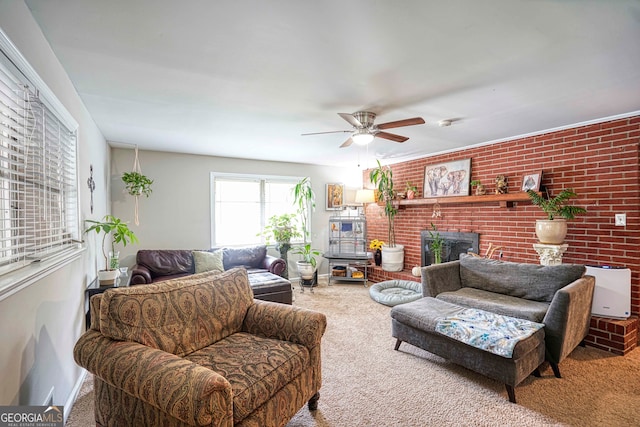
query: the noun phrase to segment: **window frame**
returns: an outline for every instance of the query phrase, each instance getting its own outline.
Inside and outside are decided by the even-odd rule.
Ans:
[[[221,178],[242,181],[256,181],[260,182],[260,211],[261,219],[260,229],[263,230],[268,220],[265,213],[265,189],[264,182],[275,182],[279,181],[289,183],[295,185],[304,177],[263,174],[250,174],[219,172],[210,172],[210,223],[211,235],[210,237],[211,247],[230,246],[245,246],[253,244],[248,242],[236,245],[227,245],[216,242],[216,232],[215,228],[216,218],[216,205],[215,182],[216,178]],[[310,235],[312,210],[310,206],[307,210],[308,216],[306,220],[308,235]],[[290,242],[294,245],[303,243],[303,239],[300,238]],[[258,243],[272,247],[276,247],[275,243],[266,244],[263,237],[262,242]],[[291,212],[298,213],[296,208],[292,203]]]
[[[78,129],[79,125],[3,31],[0,28],[0,59],[10,78],[28,87],[29,96],[24,98],[37,98],[38,108],[42,108],[43,117],[48,117],[70,132],[73,160],[58,171],[60,175],[72,178],[66,180],[62,192],[73,192],[73,196],[61,197],[61,211],[55,211],[53,216],[47,217],[45,229],[49,229],[55,220],[51,219],[61,212],[71,219],[64,223],[69,225],[68,236],[61,240],[59,251],[43,251],[33,259],[14,264],[10,262],[4,266],[0,275],[0,301],[45,277],[80,257],[85,248],[80,244],[81,227],[80,220],[80,202],[78,168]],[[48,184],[49,180],[46,174],[43,179],[34,181],[45,189],[45,201],[50,195],[59,196]],[[43,134],[44,140],[42,150],[49,154],[49,148],[45,148],[45,144],[51,141],[49,134]],[[44,132],[50,132],[50,125],[42,125]],[[31,224],[36,225],[41,223],[34,219]],[[57,143],[62,145],[61,139],[53,139]],[[43,171],[49,163],[43,162]],[[17,145],[27,143],[20,140]],[[42,236],[37,231],[35,236]],[[33,206],[40,206],[36,202]]]

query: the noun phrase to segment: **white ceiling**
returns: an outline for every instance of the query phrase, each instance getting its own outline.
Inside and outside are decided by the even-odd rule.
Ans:
[[[103,134],[109,141],[133,144],[151,150],[343,166],[370,165],[374,157],[391,163],[467,146],[633,112],[640,111],[640,0],[403,0],[216,0],[25,0]],[[367,147],[338,148],[349,135],[340,133],[302,137],[302,133],[352,129],[337,113],[350,113],[364,109],[378,114],[377,124],[421,115],[427,124],[388,130],[411,138],[403,144],[377,138]],[[454,119],[451,127],[438,127],[441,119]]]

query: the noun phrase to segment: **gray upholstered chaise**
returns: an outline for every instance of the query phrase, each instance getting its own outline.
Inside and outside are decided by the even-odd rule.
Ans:
[[[495,313],[524,319],[544,324],[546,356],[557,378],[561,377],[558,364],[565,358],[581,343],[588,333],[595,280],[592,276],[584,275],[585,269],[583,265],[566,264],[554,266],[496,261],[462,254],[460,260],[441,264],[427,266],[422,268],[423,295],[446,301],[460,306],[476,308]]]

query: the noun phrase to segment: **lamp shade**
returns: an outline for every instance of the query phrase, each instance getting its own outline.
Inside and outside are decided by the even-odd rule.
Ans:
[[[374,190],[370,189],[360,189],[362,190],[357,190],[355,198],[355,202],[358,203],[371,203],[375,201],[374,194]]]

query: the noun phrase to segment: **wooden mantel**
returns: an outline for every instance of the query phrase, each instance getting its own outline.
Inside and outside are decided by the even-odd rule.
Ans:
[[[437,203],[441,205],[448,204],[491,203],[498,203],[501,207],[510,208],[514,206],[514,202],[530,202],[531,200],[526,192],[518,192],[514,193],[479,195],[441,197],[410,199],[401,199],[397,201],[398,207],[400,208],[425,205],[432,205]],[[384,206],[383,202],[378,202],[379,205]]]

